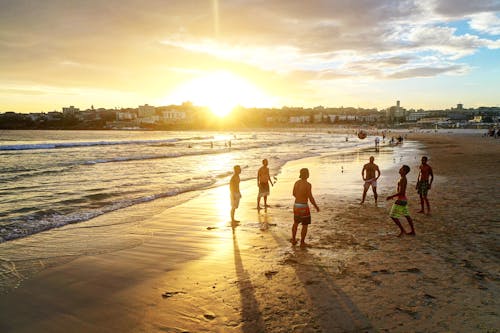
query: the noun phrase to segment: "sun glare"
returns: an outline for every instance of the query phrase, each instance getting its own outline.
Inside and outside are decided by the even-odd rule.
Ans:
[[[194,79],[179,87],[171,96],[171,98],[180,101],[190,101],[197,105],[208,107],[216,115],[220,117],[224,117],[232,111],[237,105],[262,107],[271,105],[271,99],[256,87],[244,79],[229,72],[216,72]]]

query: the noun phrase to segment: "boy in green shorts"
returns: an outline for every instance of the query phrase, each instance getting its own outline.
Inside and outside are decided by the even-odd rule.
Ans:
[[[406,176],[410,171],[410,166],[404,165],[399,169],[400,179],[397,185],[397,193],[391,196],[387,196],[387,201],[397,197],[396,201],[393,205],[390,212],[390,216],[399,228],[401,233],[397,236],[400,237],[405,234],[410,235],[415,235],[414,225],[409,213],[407,199],[406,195],[407,181]],[[411,228],[411,232],[406,232],[399,220],[403,216],[406,218]]]

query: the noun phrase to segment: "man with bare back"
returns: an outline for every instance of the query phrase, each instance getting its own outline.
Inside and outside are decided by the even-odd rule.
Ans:
[[[416,188],[418,192],[420,197],[420,201],[421,209],[418,213],[425,213],[424,206],[424,202],[427,207],[427,214],[430,214],[430,204],[428,198],[428,192],[431,188],[432,183],[434,178],[433,173],[432,167],[427,163],[428,159],[426,156],[423,156],[421,160],[421,164],[419,168],[420,169],[417,180]]]
[[[296,235],[299,224],[302,224],[300,246],[303,247],[307,246],[305,240],[308,230],[308,226],[311,222],[311,217],[308,202],[309,200],[319,213],[320,210],[316,203],[312,194],[312,186],[307,180],[309,176],[309,172],[307,168],[300,169],[300,180],[296,181],[293,190],[293,196],[295,197],[294,210],[293,208],[294,216],[294,223],[292,229],[292,237],[290,241],[294,246],[297,242]]]
[[[363,166],[362,173],[362,177],[364,181],[364,189],[361,204],[363,204],[366,198],[366,195],[369,188],[371,185],[374,195],[375,203],[377,203],[378,196],[376,191],[377,185],[377,180],[380,176],[380,171],[378,166],[374,162],[374,158],[375,157],[371,156],[368,163]]]
[[[257,209],[261,209],[260,204],[261,197],[264,197],[264,207],[268,208],[267,203],[267,197],[270,193],[269,182],[272,186],[274,184],[273,183],[270,177],[268,165],[268,161],[269,160],[266,159],[262,160],[262,167],[259,168],[257,176],[257,183],[259,190],[257,201]]]

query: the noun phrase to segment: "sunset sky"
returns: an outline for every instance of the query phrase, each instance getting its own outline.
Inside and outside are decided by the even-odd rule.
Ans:
[[[197,104],[240,104],[246,106],[343,106],[387,108],[400,99],[404,108],[448,108],[462,102],[465,107],[500,106],[500,0],[328,0],[322,1],[306,0],[136,0],[79,1],[71,0],[0,0],[0,111],[33,112],[57,110],[70,105],[85,109],[91,107],[135,107],[146,103],[157,106],[193,101]]]

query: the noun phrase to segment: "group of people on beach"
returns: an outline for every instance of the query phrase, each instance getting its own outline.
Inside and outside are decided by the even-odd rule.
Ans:
[[[294,245],[298,243],[296,236],[299,224],[303,225],[302,226],[300,237],[300,246],[304,248],[307,244],[305,242],[309,224],[311,224],[311,218],[309,201],[319,213],[320,210],[312,194],[312,186],[307,180],[309,177],[309,170],[305,168],[300,169],[299,179],[295,182],[292,193],[295,198],[293,210],[294,218],[294,222],[292,228],[292,236],[290,242]],[[396,199],[391,208],[389,215],[400,230],[398,237],[405,235],[416,235],[413,221],[408,210],[408,199],[406,195],[407,186],[408,182],[406,176],[410,171],[409,165],[403,165],[399,170],[400,178],[397,184],[397,192],[387,197],[386,200]],[[427,163],[428,158],[423,155],[419,169],[419,173],[417,178],[416,189],[419,195],[421,208],[418,213],[430,214],[430,204],[428,198],[428,192],[431,188],[434,177],[432,167]],[[380,169],[374,162],[375,158],[371,156],[368,163],[364,165],[361,173],[364,183],[361,204],[365,202],[367,192],[371,186],[374,196],[376,204],[378,199],[377,188],[377,181],[381,175]],[[264,207],[267,208],[267,197],[270,191],[269,184],[274,185],[270,177],[267,159],[264,159],[260,168],[257,174],[257,185],[259,189],[257,200],[257,209],[261,209],[260,203],[263,196],[264,198]],[[231,215],[231,222],[234,223],[240,222],[234,218],[236,208],[237,210],[241,196],[239,186],[241,169],[239,165],[235,165],[233,175],[230,181]],[[410,231],[408,233],[402,225],[400,219],[405,217],[410,227]]]

